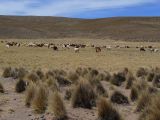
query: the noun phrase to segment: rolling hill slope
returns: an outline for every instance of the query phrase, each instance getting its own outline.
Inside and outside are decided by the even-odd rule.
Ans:
[[[13,38],[20,39],[28,39],[32,38],[36,39],[41,38],[60,38],[75,37],[96,38],[110,38],[115,40],[136,41],[160,41],[160,17],[124,17],[96,19],[75,19],[71,18],[55,17],[49,17],[27,16],[22,16],[24,17],[16,16],[0,16],[0,38],[3,39]]]

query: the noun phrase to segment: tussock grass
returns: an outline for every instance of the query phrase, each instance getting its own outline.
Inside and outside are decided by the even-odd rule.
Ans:
[[[4,93],[4,88],[2,84],[0,82],[0,93]]]
[[[63,120],[67,119],[67,114],[65,106],[63,101],[61,97],[58,92],[51,92],[50,94],[49,101],[49,105],[48,103],[49,107],[50,110],[52,110],[50,111],[54,113],[55,117],[56,120]]]
[[[122,120],[120,115],[118,111],[113,107],[111,103],[110,103],[104,98],[100,98],[99,102],[97,103],[98,111],[98,120]]]
[[[128,97],[124,95],[120,92],[118,91],[114,91],[114,93],[112,94],[110,99],[112,103],[121,104],[129,104]]]
[[[35,71],[33,71],[27,75],[27,79],[30,81],[35,82],[35,83],[40,80],[39,76],[37,75]]]
[[[46,87],[42,84],[41,84],[37,86],[36,89],[34,97],[32,101],[32,106],[36,113],[42,113],[46,110],[47,104],[48,91],[47,91]]]
[[[110,83],[117,86],[121,86],[121,84],[126,80],[125,75],[124,73],[120,72],[116,73],[114,73],[112,77],[110,82],[112,82]]]
[[[148,72],[148,69],[141,67],[137,70],[136,75],[138,77],[142,77],[147,76]]]
[[[31,107],[30,106],[35,95],[36,89],[36,85],[34,83],[30,82],[29,87],[28,85],[26,90],[25,97],[25,104],[27,107]]]
[[[5,78],[11,77],[12,75],[12,71],[11,67],[8,67],[4,68],[2,76]]]
[[[16,84],[15,89],[16,92],[19,93],[24,92],[26,89],[26,82],[24,80],[20,79],[19,79]]]
[[[153,86],[154,86],[158,88],[160,88],[160,73],[158,74],[156,74],[153,79]]]
[[[126,76],[126,87],[124,88],[129,89],[132,87],[133,83],[134,82],[136,78],[134,76],[131,72],[128,72]]]
[[[85,81],[86,80],[81,80],[75,88],[72,96],[72,106],[74,107],[78,107],[87,108],[91,109],[93,105],[94,106],[95,105],[96,95],[92,87],[89,82]]]
[[[77,83],[78,79],[79,79],[79,75],[75,72],[69,72],[68,77],[69,80],[73,83]]]

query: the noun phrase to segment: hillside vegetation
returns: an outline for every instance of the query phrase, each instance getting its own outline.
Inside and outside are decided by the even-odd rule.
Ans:
[[[18,39],[26,39],[53,38],[67,38],[74,37],[95,38],[99,38],[103,39],[108,38],[115,40],[136,41],[160,41],[160,33],[159,35],[160,27],[160,17],[124,17],[96,19],[75,19],[71,18],[55,17],[48,17],[22,16],[24,17],[16,16],[0,16],[0,38],[3,39],[15,38]]]

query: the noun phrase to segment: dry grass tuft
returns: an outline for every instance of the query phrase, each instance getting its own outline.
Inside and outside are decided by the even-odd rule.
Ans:
[[[34,97],[32,101],[32,106],[36,113],[42,113],[46,110],[47,102],[48,92],[46,88],[43,84],[41,84],[37,86],[36,89]]]
[[[108,93],[107,92],[101,83],[99,82],[95,87],[95,94],[96,92],[99,96],[108,97]]]
[[[137,70],[136,75],[138,77],[143,77],[147,75],[148,74],[148,70],[145,68],[141,67]]]
[[[135,79],[135,78],[131,72],[129,72],[126,76],[126,87],[124,88],[129,89],[132,87],[133,83],[133,82]]]
[[[35,84],[31,82],[29,85],[30,86],[27,86],[26,93],[25,97],[26,95],[25,100],[25,104],[27,107],[31,107],[30,106],[35,95],[36,89],[36,85]]]
[[[160,111],[160,101],[159,103],[160,98],[160,94],[159,93],[157,94],[153,97],[152,98],[151,103],[150,101],[150,105],[148,105],[148,108],[147,106],[141,114],[139,118],[139,120],[159,120],[160,118],[160,113],[159,115]]]
[[[152,82],[154,78],[155,74],[154,72],[149,72],[147,76],[147,80],[148,82]]]
[[[138,89],[136,87],[132,87],[131,89],[130,98],[133,102],[134,101],[138,99]]]
[[[39,76],[35,73],[37,72],[32,71],[32,72],[28,74],[27,78],[28,80],[36,83],[36,82],[40,80]]]
[[[52,92],[50,93],[49,102],[49,106],[50,110],[54,113],[55,117],[56,120],[63,120],[67,119],[67,114],[66,109],[64,105],[63,101],[61,97],[58,93],[59,92]]]
[[[12,75],[12,71],[11,67],[8,67],[4,68],[4,70],[2,76],[5,78],[11,77]]]
[[[79,75],[78,74],[74,72],[70,72],[68,75],[68,79],[73,83],[77,83],[78,79],[79,79]]]
[[[0,82],[0,93],[4,93],[4,88],[2,84]]]
[[[64,86],[71,85],[71,82],[69,80],[62,76],[58,76],[54,78],[57,80],[57,81],[59,85]]]
[[[123,104],[129,104],[128,98],[120,92],[119,91],[115,91],[111,96],[110,100],[111,100],[112,103]]]
[[[153,81],[153,86],[158,87],[156,88],[160,88],[160,72],[158,75],[157,73],[154,77],[152,83]]]
[[[116,109],[114,108],[113,108],[112,104],[108,102],[105,98],[101,98],[98,103],[97,105],[98,109],[98,120],[122,120],[120,115]]]
[[[121,86],[121,84],[126,80],[125,75],[124,73],[120,72],[116,73],[114,73],[112,77],[110,82],[112,82],[110,83],[117,86]]]
[[[17,83],[16,82],[15,91],[18,93],[20,93],[25,91],[26,89],[26,82],[24,80],[20,79],[19,79]]]
[[[36,74],[38,75],[41,80],[43,80],[45,76],[42,70],[41,69],[37,69],[39,70],[36,70]]]
[[[94,91],[92,87],[89,82],[82,80],[81,80],[75,88],[72,96],[72,106],[75,107],[89,108],[90,109],[93,107],[91,106],[95,106],[95,102],[96,96]]]

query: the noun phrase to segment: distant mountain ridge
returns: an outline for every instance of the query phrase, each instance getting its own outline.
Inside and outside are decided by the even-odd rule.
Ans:
[[[116,17],[112,18],[92,19],[77,19],[73,18],[55,17],[51,17],[29,16],[0,16],[0,38],[3,39],[15,38],[16,39],[28,39],[49,38],[67,38],[71,37],[98,38],[110,38],[115,40],[134,41],[155,41],[160,42],[160,17]]]

